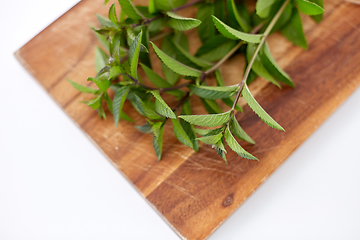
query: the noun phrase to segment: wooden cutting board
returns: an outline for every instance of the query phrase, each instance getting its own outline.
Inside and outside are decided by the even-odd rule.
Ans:
[[[285,133],[273,129],[264,124],[248,107],[237,117],[243,127],[257,143],[254,147],[242,142],[244,148],[260,159],[260,162],[243,159],[228,150],[228,166],[209,146],[202,146],[197,154],[189,148],[180,144],[172,134],[170,126],[166,126],[163,160],[159,162],[152,148],[152,136],[140,133],[131,123],[123,122],[116,129],[112,118],[100,120],[97,113],[78,101],[91,99],[91,95],[80,94],[69,85],[67,78],[82,84],[89,84],[86,80],[88,76],[94,76],[94,46],[98,44],[94,35],[89,27],[90,23],[96,24],[95,13],[107,14],[108,6],[103,7],[103,0],[84,0],[71,9],[14,54],[23,65],[113,164],[182,239],[205,239],[223,223],[276,168],[304,141],[319,127],[360,84],[360,7],[340,0],[325,0],[326,13],[323,21],[317,25],[308,17],[304,17],[304,28],[309,44],[309,51],[295,47],[279,34],[273,34],[268,40],[271,50],[281,66],[285,68],[296,84],[295,89],[285,87],[280,89],[259,78],[249,87],[265,110],[286,129]],[[238,56],[231,59],[221,70],[228,85],[239,82],[243,71],[244,59]],[[192,53],[200,45],[195,31],[188,31]],[[127,104],[123,109],[141,125],[144,120]],[[186,10],[178,14],[190,16],[194,14],[194,10],[190,11]],[[195,113],[202,113],[201,107],[195,107]],[[160,73],[159,61],[154,68]],[[198,106],[197,100],[193,99],[194,106]],[[153,52],[152,59],[156,61]]]

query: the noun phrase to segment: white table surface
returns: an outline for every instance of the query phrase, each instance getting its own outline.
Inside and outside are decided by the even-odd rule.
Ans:
[[[0,236],[1,240],[98,239],[143,239],[170,240],[179,238],[105,158],[14,58],[13,53],[77,2],[76,0],[49,1],[34,0],[2,1],[0,9],[0,26],[1,31],[0,44],[1,87],[0,100],[1,104],[0,121]],[[211,240],[266,239],[360,239],[360,173],[360,88],[255,192],[209,239]]]

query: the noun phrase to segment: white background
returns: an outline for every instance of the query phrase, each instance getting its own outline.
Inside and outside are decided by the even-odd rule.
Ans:
[[[76,0],[49,1],[37,0],[23,1],[1,1],[0,16],[0,61],[1,71],[0,90],[0,240],[96,239],[149,239],[164,240],[179,239],[176,235],[158,215],[114,168],[14,58],[13,53],[77,2]],[[360,129],[360,88],[240,207],[209,239],[212,240],[257,239],[360,239],[360,173],[360,149],[359,145]]]

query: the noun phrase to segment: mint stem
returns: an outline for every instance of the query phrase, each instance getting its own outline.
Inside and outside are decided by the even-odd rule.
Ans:
[[[286,6],[289,2],[291,0],[286,0],[281,7],[270,23],[267,27],[260,42],[255,51],[247,67],[242,81],[238,84],[239,88],[238,92],[231,110],[232,110],[232,113],[235,109],[235,107],[241,95],[242,90],[250,73],[253,64],[261,48],[266,41],[267,36],[269,35],[272,29],[281,15],[284,10]]]

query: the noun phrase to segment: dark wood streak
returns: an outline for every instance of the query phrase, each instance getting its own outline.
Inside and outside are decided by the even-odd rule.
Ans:
[[[95,118],[93,117],[98,117],[98,115],[97,111],[93,111],[90,115],[84,122],[80,124],[80,126],[82,129],[86,129],[87,124]]]

